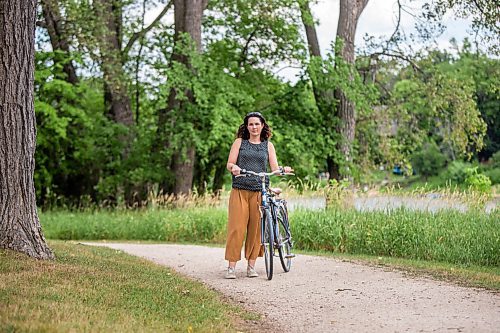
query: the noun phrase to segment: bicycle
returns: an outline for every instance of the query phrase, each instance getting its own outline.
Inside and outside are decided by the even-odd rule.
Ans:
[[[264,254],[267,279],[271,280],[273,276],[273,259],[276,254],[277,249],[284,272],[289,272],[291,267],[291,259],[296,256],[291,252],[293,244],[289,223],[287,205],[285,200],[278,198],[281,191],[266,188],[266,177],[274,175],[293,175],[293,173],[286,173],[281,169],[269,173],[263,172],[258,173],[244,169],[240,170],[240,175],[235,177],[245,177],[251,175],[260,177],[262,198],[260,207],[261,219],[261,245],[264,246]]]

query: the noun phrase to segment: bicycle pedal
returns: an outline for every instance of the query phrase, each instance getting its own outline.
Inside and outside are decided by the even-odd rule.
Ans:
[[[289,255],[285,255],[285,257],[286,259],[293,258],[297,255],[293,254],[287,254]]]

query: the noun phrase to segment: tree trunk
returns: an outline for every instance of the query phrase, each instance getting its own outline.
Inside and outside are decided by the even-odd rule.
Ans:
[[[37,212],[33,177],[35,164],[34,155],[36,144],[36,134],[34,106],[34,43],[36,0],[23,1],[11,0],[1,0],[0,5],[0,111],[0,247],[21,252],[38,259],[53,259],[54,255],[47,245],[42,232]]]
[[[342,175],[342,166],[347,165],[352,162],[352,145],[354,141],[355,133],[355,108],[353,103],[347,99],[344,93],[339,88],[335,92],[335,97],[338,101],[337,110],[337,114],[340,120],[339,126],[337,130],[341,138],[337,148],[345,161],[334,160],[333,173],[335,174]],[[340,12],[337,30],[337,40],[342,40],[343,46],[340,52],[340,56],[349,64],[354,64],[355,59],[354,46],[354,42],[357,24],[360,16],[369,0],[354,0],[356,1],[340,0]]]
[[[120,1],[114,0],[96,0],[94,3],[94,8],[98,21],[95,33],[98,40],[102,64],[103,77],[105,86],[105,103],[109,117],[118,123],[126,126],[130,126],[134,124],[134,120],[127,88],[127,79],[123,69],[122,54],[121,22],[122,10]],[[124,137],[123,140],[128,140],[128,137]]]
[[[68,37],[64,29],[64,24],[60,14],[58,0],[41,0],[41,5],[47,31],[49,35],[53,51],[56,52],[54,60],[62,64],[64,73],[66,74],[66,81],[72,84],[78,83],[78,78],[72,61],[69,59],[70,53]],[[63,53],[63,56],[57,54],[58,51]]]
[[[321,57],[321,53],[316,31],[312,14],[310,10],[309,4],[309,0],[304,0],[300,2],[301,18],[305,29],[310,57]]]
[[[334,122],[334,118],[336,114],[334,93],[331,89],[326,90],[321,88],[318,83],[316,77],[319,75],[324,75],[320,72],[311,73],[313,93],[317,107],[321,114],[324,118],[326,127],[330,127]],[[321,59],[321,53],[316,31],[312,14],[310,9],[308,0],[304,0],[300,2],[301,16],[306,33],[310,58],[312,61],[315,57]],[[333,178],[338,179],[338,173],[335,172],[333,160],[334,162],[333,154],[328,154],[326,157],[328,171],[330,180]]]
[[[176,46],[181,40],[181,34],[188,34],[194,44],[196,51],[201,52],[201,24],[203,12],[209,0],[174,0],[174,7],[175,32],[174,39]],[[174,152],[172,165],[175,182],[173,190],[176,195],[190,192],[193,184],[194,169],[196,153],[194,142],[187,140],[182,140],[183,145]],[[180,92],[172,88],[169,95],[167,108],[159,114],[159,134],[162,138],[164,150],[169,148],[169,142],[165,139],[169,135],[163,131],[173,110],[177,110],[179,115],[185,112],[187,105],[195,103],[195,97],[190,89]],[[174,51],[172,55],[172,62],[179,62],[191,69],[190,60],[187,55],[181,54]],[[183,93],[187,100],[180,102],[176,97],[178,93]],[[170,119],[175,125],[176,119]],[[163,189],[165,193],[169,189]]]

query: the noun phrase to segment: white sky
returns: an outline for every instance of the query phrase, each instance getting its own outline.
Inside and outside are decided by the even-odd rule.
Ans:
[[[363,12],[358,22],[356,33],[355,44],[359,47],[363,45],[363,37],[367,34],[377,37],[385,37],[387,40],[393,33],[397,23],[397,14],[398,8],[396,0],[370,0]],[[339,12],[339,0],[317,0],[317,3],[310,6],[315,20],[317,21],[316,26],[320,47],[323,55],[327,53],[336,34]],[[437,39],[437,46],[441,49],[448,49],[452,46],[448,41],[454,36],[460,43],[467,34],[468,21],[445,18],[444,24],[447,28],[443,34]],[[407,34],[415,31],[414,27],[415,19],[409,14],[402,12],[400,27]],[[285,80],[296,81],[295,77],[299,70],[295,69],[285,69],[278,72]],[[413,13],[418,13],[422,5],[425,1],[422,0],[414,1],[402,0],[403,4],[413,9]]]
[[[396,26],[397,20],[397,1],[393,0],[370,0],[363,12],[358,22],[356,38],[356,46],[362,44],[363,37],[366,33],[376,36],[385,36],[388,38],[393,32]],[[318,0],[317,4],[312,6],[313,15],[318,22],[317,27],[317,31],[320,45],[322,50],[326,50],[335,37],[339,12],[339,0]],[[438,39],[439,47],[446,48],[450,47],[449,41],[453,36],[460,41],[466,34],[466,30],[469,23],[463,20],[456,20],[447,18],[444,23],[448,27],[444,34]],[[403,12],[400,27],[408,33],[414,31],[414,19],[410,15]],[[412,1],[411,3],[407,0],[401,2],[405,5],[415,9],[413,12],[418,13],[421,6],[425,1]]]

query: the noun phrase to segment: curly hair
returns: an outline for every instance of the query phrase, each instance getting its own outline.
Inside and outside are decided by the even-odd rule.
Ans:
[[[237,132],[236,137],[238,138],[242,138],[243,140],[247,140],[250,138],[250,134],[247,127],[248,125],[248,119],[251,117],[255,117],[259,118],[263,125],[263,129],[262,129],[260,137],[261,141],[264,141],[269,139],[272,137],[272,133],[271,129],[263,116],[260,112],[250,112],[245,116],[243,124],[240,125]]]

